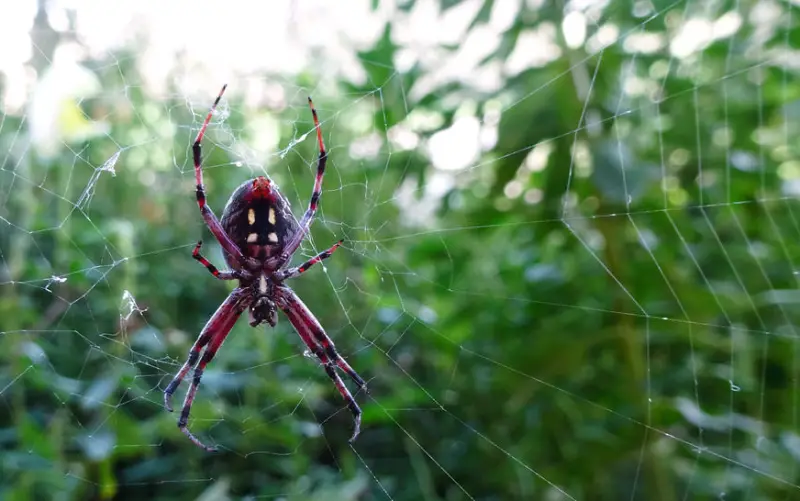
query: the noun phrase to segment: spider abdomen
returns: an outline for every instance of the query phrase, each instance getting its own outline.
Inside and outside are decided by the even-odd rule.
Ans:
[[[263,260],[279,254],[286,243],[297,230],[298,224],[291,211],[288,201],[266,177],[258,177],[242,184],[234,191],[225,208],[220,223],[245,256]],[[231,267],[240,268],[238,264],[226,254],[225,259]]]

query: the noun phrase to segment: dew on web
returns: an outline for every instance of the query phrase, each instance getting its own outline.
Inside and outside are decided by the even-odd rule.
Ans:
[[[47,283],[44,286],[44,290],[49,291],[47,292],[52,292],[49,287],[54,284],[61,284],[66,282],[67,281],[67,277],[57,276],[54,275],[47,279]]]

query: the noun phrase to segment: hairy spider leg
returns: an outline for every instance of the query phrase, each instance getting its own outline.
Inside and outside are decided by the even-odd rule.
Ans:
[[[339,354],[317,319],[290,288],[280,283],[283,279],[300,275],[315,264],[327,258],[341,245],[341,241],[299,266],[281,271],[306,236],[318,207],[327,156],[316,111],[310,97],[309,104],[314,120],[319,148],[318,168],[310,203],[298,227],[280,255],[264,260],[245,257],[240,248],[234,243],[206,203],[202,174],[201,142],[211,118],[226,88],[224,85],[206,117],[193,145],[198,205],[205,222],[229,256],[243,265],[241,269],[220,271],[199,253],[203,242],[198,242],[192,254],[213,276],[221,280],[240,279],[240,285],[224,301],[206,324],[190,350],[187,360],[165,390],[164,406],[172,412],[171,397],[190,370],[194,368],[193,378],[184,400],[177,427],[196,445],[208,451],[216,450],[205,445],[191,433],[187,426],[191,408],[205,368],[212,360],[240,315],[253,303],[254,277],[248,270],[257,265],[272,275],[278,284],[268,296],[280,306],[305,344],[323,364],[326,372],[346,402],[354,418],[354,430],[350,440],[354,441],[360,433],[361,410],[336,370],[338,368],[347,373],[360,389],[366,391],[366,383]],[[259,281],[259,290],[263,295],[262,285]]]
[[[327,161],[327,153],[325,149],[318,117],[317,112],[313,104],[311,97],[308,97],[308,101],[312,114],[316,131],[319,151],[317,170],[313,189],[309,205],[300,222],[297,231],[289,242],[285,246],[283,251],[280,255],[277,264],[276,269],[281,267],[286,264],[300,245],[308,232],[319,204],[319,200],[322,192],[322,183]]]
[[[281,287],[284,291],[288,291],[289,298],[289,302],[294,304],[296,310],[300,313],[305,325],[316,341],[321,347],[327,356],[357,384],[360,390],[367,392],[366,383],[346,361],[341,356],[336,349],[333,341],[326,333],[317,319],[300,298],[296,294],[293,290],[285,285]]]
[[[192,253],[192,257],[199,262],[216,278],[222,280],[232,280],[241,278],[241,276],[238,272],[225,270],[220,271],[202,255],[199,253],[202,245],[202,241],[198,241]]]
[[[305,272],[315,264],[331,256],[336,249],[344,242],[340,240],[331,247],[305,262],[299,266],[279,271],[276,275],[277,279],[282,281],[287,279],[296,277]]]
[[[246,290],[237,287],[226,299],[206,324],[190,350],[188,358],[182,367],[164,391],[164,403],[167,410],[172,411],[171,398],[173,394],[190,369],[194,367],[192,382],[184,400],[180,416],[177,424],[179,429],[196,445],[210,452],[215,451],[215,448],[207,446],[191,433],[187,426],[188,419],[196,393],[206,366],[213,358],[227,336],[238,318],[248,305],[248,298]],[[201,358],[199,352],[206,346]]]
[[[207,115],[201,128],[192,146],[196,183],[196,196],[198,205],[203,218],[209,229],[219,242],[225,251],[229,254],[238,262],[243,263],[245,259],[241,251],[230,238],[224,230],[215,214],[206,203],[206,196],[203,181],[201,153],[201,143],[210,120],[226,89],[227,84],[222,87],[219,93]]]
[[[281,307],[291,323],[309,349],[317,356],[323,365],[327,374],[345,401],[354,418],[354,431],[350,439],[351,443],[355,441],[360,433],[362,411],[338,374],[335,370],[337,366],[347,373],[359,387],[360,390],[366,391],[366,383],[342,358],[337,352],[333,343],[316,318],[298,296],[287,286],[281,285],[277,289],[283,301]]]
[[[235,321],[244,309],[242,306],[241,311],[237,311],[238,302],[242,299],[243,293],[241,289],[236,289],[230,294],[208,321],[190,349],[188,357],[183,365],[164,391],[164,405],[167,410],[172,412],[171,397],[185,377],[189,370],[195,366],[198,360],[201,350],[204,348],[219,329],[231,320]],[[229,318],[233,314],[233,319]]]

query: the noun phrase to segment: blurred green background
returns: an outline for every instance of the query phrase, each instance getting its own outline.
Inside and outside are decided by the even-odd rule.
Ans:
[[[0,500],[276,499],[285,500],[800,500],[800,348],[797,286],[800,260],[798,20],[797,6],[777,1],[500,2],[482,1],[326,2],[117,4],[22,1],[7,13],[4,48],[0,64],[0,446]],[[352,418],[330,382],[283,317],[275,330],[238,323],[205,374],[189,427],[221,452],[207,455],[176,429],[177,416],[162,409],[162,393],[199,331],[234,285],[216,281],[190,257],[193,242],[204,238],[206,255],[221,268],[223,261],[196,208],[190,144],[221,83],[230,85],[203,144],[208,201],[219,216],[231,191],[245,179],[268,172],[302,215],[312,187],[316,147],[305,95],[314,95],[330,156],[318,220],[296,263],[344,237],[346,244],[331,258],[292,283],[371,391],[355,395],[365,411],[362,436],[349,446]]]

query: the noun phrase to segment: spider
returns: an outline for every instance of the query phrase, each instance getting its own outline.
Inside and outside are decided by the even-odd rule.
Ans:
[[[277,309],[281,309],[311,352],[319,359],[326,373],[346,402],[354,418],[354,430],[350,440],[351,444],[360,433],[361,410],[337,372],[337,367],[346,373],[360,389],[366,391],[366,383],[339,354],[317,319],[299,297],[284,282],[305,272],[315,264],[329,257],[342,244],[342,240],[297,267],[286,267],[308,232],[319,204],[327,157],[316,110],[310,97],[308,101],[313,118],[319,150],[317,172],[309,205],[299,224],[292,213],[287,200],[272,181],[263,175],[247,181],[235,190],[226,205],[220,222],[206,203],[201,160],[201,141],[212,116],[226,89],[224,85],[213,103],[192,146],[196,184],[196,200],[205,223],[222,247],[225,260],[231,270],[219,270],[200,254],[202,240],[196,243],[192,256],[218,280],[238,280],[239,284],[222,303],[203,328],[190,350],[186,361],[164,391],[164,407],[172,413],[172,395],[190,370],[195,369],[177,424],[179,429],[196,445],[210,452],[217,450],[204,444],[188,429],[187,424],[193,402],[205,368],[217,352],[238,318],[245,310],[249,310],[249,324],[254,327],[265,322],[274,328],[277,322]]]

